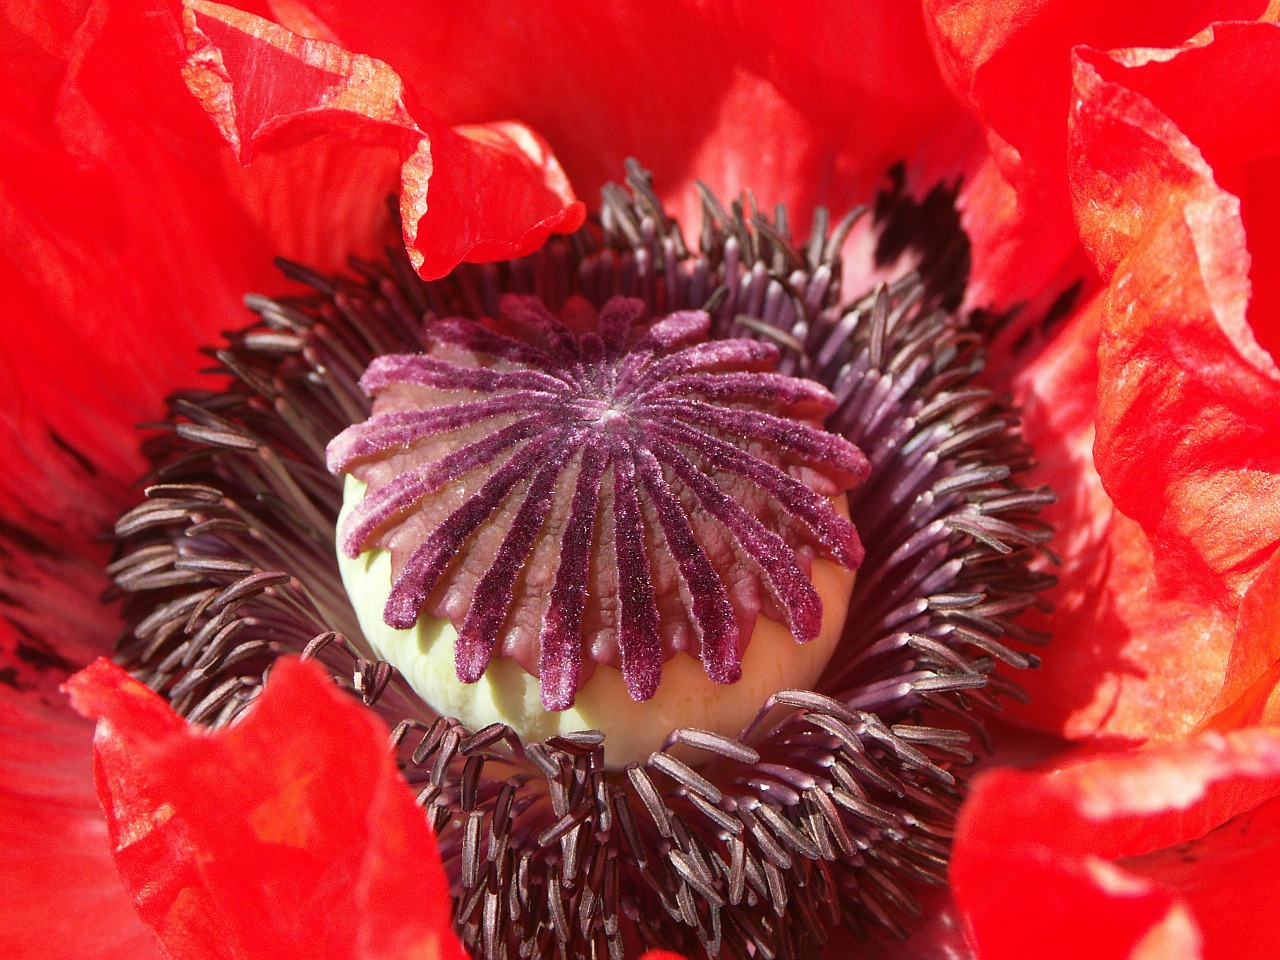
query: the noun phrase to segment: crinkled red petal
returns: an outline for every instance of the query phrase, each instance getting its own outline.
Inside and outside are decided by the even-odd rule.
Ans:
[[[1274,928],[1268,922],[1280,884],[1274,868],[1280,798],[1280,729],[1263,728],[1097,755],[1045,772],[992,771],[977,779],[959,820],[952,866],[952,886],[983,960],[1026,957],[1155,958],[1261,958],[1273,956]],[[1227,893],[1235,898],[1229,910],[1223,906]]]
[[[1052,613],[1033,617],[1037,625],[1053,631],[1053,655],[1025,680],[1033,702],[1012,707],[1017,718],[1072,737],[1103,736],[1138,739],[1185,734],[1201,722],[1220,687],[1232,636],[1231,615],[1211,602],[1162,590],[1154,581],[1150,544],[1136,524],[1116,512],[1093,466],[1091,453],[1096,412],[1097,349],[1100,303],[1094,301],[1023,374],[1026,432],[1037,451],[1038,479],[1061,493],[1047,514],[1060,533],[1054,547],[1063,558]]]
[[[1280,152],[1280,106],[1264,78],[1272,74],[1280,60],[1280,26],[1268,23],[1218,23],[1169,56],[1167,51],[1140,49],[1117,51],[1105,58],[1087,50],[1080,54],[1104,77],[1151,101],[1199,150],[1218,184],[1239,200],[1248,253],[1250,290],[1248,317],[1255,339],[1273,355],[1280,342],[1280,239],[1273,214],[1280,203],[1280,188],[1276,181],[1276,157]]]
[[[140,470],[132,424],[156,416],[164,395],[189,372],[197,346],[234,322],[243,292],[270,274],[269,253],[221,188],[215,157],[221,146],[164,53],[182,45],[173,14],[99,2],[80,9],[26,5],[0,28],[4,49],[26,50],[25,69],[6,72],[0,81],[7,118],[0,125],[0,278],[6,290],[6,318],[0,326],[0,394],[5,404],[5,447],[16,455],[0,482],[0,492],[37,511],[36,498],[63,500],[63,487],[43,482],[48,466],[69,460],[68,446],[94,463],[104,486],[114,478],[132,478]],[[78,513],[74,499],[67,497],[66,512]]]
[[[1280,552],[1276,552],[1264,566],[1245,594],[1238,611],[1234,644],[1230,651],[1223,685],[1211,708],[1213,715],[1206,724],[1217,729],[1230,729],[1255,724],[1280,724],[1280,615]]]
[[[0,499],[14,501],[13,511],[78,512],[73,497],[56,510],[49,507],[65,487],[45,481],[46,465],[66,460],[68,445],[113,479],[133,478],[140,470],[132,424],[155,418],[173,385],[189,381],[199,347],[248,319],[240,303],[245,291],[278,289],[281,282],[270,261],[278,253],[327,269],[341,267],[349,254],[373,255],[394,239],[385,199],[396,187],[401,157],[395,147],[366,144],[357,149],[344,135],[261,153],[251,169],[241,168],[182,81],[181,66],[187,52],[178,15],[166,3],[98,4],[16,6],[0,18],[0,41],[7,53],[0,74],[0,274],[6,292],[7,321],[0,327],[0,395],[5,403],[4,442],[15,458],[0,480]],[[537,220],[527,243],[546,225]]]
[[[76,709],[100,722],[94,739],[95,775],[120,876],[169,960],[297,956],[391,960],[464,960],[466,954],[452,932],[448,887],[429,827],[397,772],[387,744],[388,731],[374,716],[343,696],[318,667],[291,660],[279,661],[252,711],[238,724],[214,733],[187,726],[160,698],[108,661],[99,660],[66,683]]]
[[[926,0],[925,20],[944,77],[959,99],[976,115],[984,129],[994,169],[981,174],[989,181],[983,203],[999,202],[994,183],[1003,181],[1003,217],[971,217],[966,224],[974,235],[975,260],[983,287],[1007,303],[1028,299],[1040,292],[1070,258],[1077,239],[1067,192],[1067,119],[1071,101],[1071,50],[1081,42],[1104,48],[1136,45],[1175,46],[1218,19],[1255,19],[1266,11],[1266,0],[1210,0],[1172,5],[1146,2],[1118,4],[1100,0],[1018,0],[993,4],[984,0]]]
[[[1195,841],[1121,861],[1121,869],[1149,880],[1172,893],[1191,913],[1204,941],[1203,956],[1209,960],[1273,960],[1276,954],[1276,904],[1280,898],[1280,880],[1274,865],[1280,861],[1280,798],[1273,798],[1253,809],[1238,815]]]
[[[260,153],[290,147],[320,136],[345,138],[357,154],[365,144],[396,147],[402,160],[400,187],[405,240],[416,267],[427,279],[442,276],[463,260],[482,261],[516,257],[536,250],[552,232],[570,232],[581,226],[586,213],[544,140],[516,122],[451,128],[426,109],[408,103],[401,79],[388,64],[325,41],[303,38],[267,20],[206,0],[188,0],[184,18],[190,49],[185,74],[189,86],[244,164]]]
[[[1209,721],[1225,728],[1274,716],[1279,704],[1280,650],[1258,615],[1247,619],[1239,603],[1276,546],[1280,440],[1267,413],[1280,386],[1270,358],[1253,337],[1260,309],[1245,274],[1249,260],[1235,198],[1220,187],[1224,179],[1242,181],[1239,157],[1268,149],[1269,117],[1243,71],[1257,67],[1273,47],[1278,29],[1268,24],[1220,24],[1181,50],[1078,51],[1078,98],[1071,135],[1071,182],[1084,242],[1108,285],[1014,380],[1025,409],[1025,432],[1037,451],[1038,477],[1061,496],[1046,514],[1060,532],[1054,548],[1063,558],[1053,612],[1038,624],[1054,634],[1053,654],[1035,674],[1020,679],[1032,694],[1032,704],[1012,707],[1019,720],[1070,737],[1180,737]],[[1238,118],[1214,139],[1204,131],[1234,77],[1242,92],[1227,99],[1259,114],[1256,121]],[[1207,144],[1204,154],[1136,88],[1160,93]],[[1250,228],[1265,237],[1276,231],[1260,221]]]
[[[57,695],[41,696],[38,688],[28,686],[30,664],[11,654],[13,638],[7,624],[0,620],[0,648],[8,665],[0,674],[0,956],[20,960],[159,960],[154,944],[122,886],[111,857],[105,827],[94,788],[89,757],[92,727],[56,702]]]
[[[1220,696],[1235,635],[1235,614],[1218,598],[1193,589],[1169,589],[1156,580],[1151,543],[1138,525],[1117,511],[1093,466],[1092,452],[1097,404],[1097,349],[1103,304],[1099,297],[1085,306],[1014,380],[1023,408],[1023,432],[1036,451],[1037,464],[1032,483],[1048,483],[1059,495],[1044,516],[1058,531],[1053,546],[1063,561],[1054,570],[1060,585],[1049,593],[1051,612],[1031,611],[1027,625],[1051,632],[1053,645],[1038,670],[1015,677],[1031,696],[1029,704],[1009,704],[1009,715],[1036,728],[1074,738],[1100,737],[1133,740],[1184,735],[1200,726]]]
[[[680,220],[694,230],[701,214],[692,183],[700,178],[722,197],[750,188],[766,209],[779,202],[789,204],[793,228],[805,229],[815,205],[824,203],[840,214],[866,199],[890,164],[907,157],[925,185],[956,174],[977,142],[972,124],[946,95],[928,50],[918,12],[893,0],[813,5],[699,3],[665,0],[641,4],[494,3],[471,7],[431,0],[406,17],[400,4],[379,0],[355,7],[332,0],[319,0],[308,5],[349,49],[365,51],[392,65],[409,87],[448,124],[505,116],[526,122],[548,138],[581,196],[591,199],[605,182],[619,180],[625,158],[635,156],[654,173],[656,187]]]
[[[1101,343],[1098,439],[1095,452],[1100,474],[1117,506],[1143,526],[1162,565],[1162,581],[1175,586],[1202,584],[1224,596],[1240,596],[1272,553],[1280,536],[1280,438],[1272,416],[1280,399],[1280,370],[1255,339],[1249,321],[1249,258],[1239,199],[1220,186],[1203,153],[1156,104],[1128,85],[1136,52],[1108,55],[1083,49],[1076,58],[1072,185],[1083,238],[1109,283]],[[1243,34],[1257,39],[1252,51],[1280,66],[1280,26],[1253,24],[1220,27],[1193,50],[1196,65],[1209,56],[1238,57]],[[1206,86],[1198,73],[1180,74],[1183,100],[1207,97],[1248,110],[1250,100],[1232,90],[1224,69],[1216,85]],[[1265,118],[1244,115],[1218,130],[1222,137]],[[1161,54],[1169,67],[1190,53]],[[1238,42],[1218,43],[1219,33]]]

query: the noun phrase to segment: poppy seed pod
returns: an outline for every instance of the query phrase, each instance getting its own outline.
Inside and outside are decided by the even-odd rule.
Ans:
[[[978,2],[463,4],[289,0],[240,9],[207,0],[72,4],[36,0],[0,15],[0,270],[8,281],[0,341],[0,771],[0,954],[25,960],[244,957],[601,956],[1011,960],[1051,955],[1270,960],[1276,882],[1280,462],[1274,76],[1280,64],[1276,6],[1258,0]],[[529,381],[528,408],[478,421],[521,391],[422,388],[386,376],[421,374],[417,358]],[[685,350],[751,357],[678,395],[646,379],[640,408],[626,378]],[[445,487],[410,496],[344,552],[341,532],[370,489],[435,469]],[[536,413],[549,426],[461,472],[453,455]],[[523,372],[479,346],[488,333],[524,344]],[[704,336],[706,342],[650,350],[649,334]]]

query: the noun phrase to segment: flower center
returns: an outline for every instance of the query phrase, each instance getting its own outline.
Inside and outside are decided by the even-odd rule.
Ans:
[[[612,297],[598,310],[576,295],[554,316],[539,298],[503,295],[496,318],[439,320],[427,326],[425,353],[377,357],[360,382],[375,399],[372,418],[343,432],[328,447],[328,467],[362,482],[339,524],[339,548],[348,561],[371,549],[389,551],[391,584],[377,559],[342,566],[358,614],[368,593],[384,601],[380,621],[362,615],[364,634],[428,702],[475,726],[504,721],[524,735],[599,727],[612,736],[611,767],[644,758],[679,726],[697,726],[736,737],[772,693],[815,680],[839,632],[862,547],[852,525],[831,503],[867,474],[867,462],[857,447],[819,426],[837,402],[820,384],[773,373],[780,355],[775,345],[744,339],[707,341],[711,318],[704,310],[686,310],[653,320],[641,299]],[[682,663],[669,672],[658,711],[626,710],[612,694],[648,702],[660,691],[666,661],[693,655],[712,684],[736,684],[743,676],[743,656],[762,613],[800,643],[824,638],[807,656],[787,657],[771,627],[761,633],[770,650],[752,659],[758,671],[734,694],[719,693]],[[529,684],[514,672],[486,673],[492,657],[512,660],[540,680],[542,709],[565,712],[598,667],[604,670],[585,710],[552,722],[527,702]],[[492,686],[462,694],[439,668],[440,619],[450,620],[457,681]],[[826,603],[809,575],[815,555],[823,555],[847,572],[821,571]]]
[[[942,882],[970,733],[1012,684],[994,669],[1035,665],[1017,618],[1053,580],[1036,569],[1046,530],[1036,513],[1052,494],[1017,485],[1030,460],[1014,410],[980,384],[984,318],[961,313],[969,247],[944,187],[917,203],[896,180],[869,212],[832,226],[821,213],[804,245],[790,241],[784,214],[766,218],[747,199],[726,211],[710,194],[697,251],[690,249],[635,167],[628,186],[606,189],[600,222],[521,261],[460,268],[444,280],[422,283],[401,251],[382,264],[352,261],[355,277],[332,277],[281,264],[309,293],[246,301],[261,319],[215,353],[226,378],[216,389],[175,394],[167,422],[143,444],[153,466],[145,501],[119,520],[120,556],[111,566],[128,626],[117,657],[194,723],[230,723],[253,701],[274,659],[293,652],[313,657],[389,722],[400,766],[435,828],[455,893],[458,927],[474,957],[619,956],[640,945],[724,958],[816,955],[835,924],[902,933],[915,882]],[[448,701],[429,706],[376,644],[397,576],[409,573],[393,612],[413,626],[475,622],[468,669],[540,671],[537,641],[564,557],[565,531],[577,516],[602,562],[564,585],[586,595],[580,610],[620,636],[656,637],[660,678],[636,667],[641,703],[624,679],[627,641],[595,645],[599,632],[555,631],[579,642],[582,685],[533,683],[528,712],[559,718],[590,703],[595,676],[614,670],[619,682],[604,704],[653,711],[683,666],[716,691],[745,689],[772,622],[789,663],[824,641],[801,643],[805,585],[821,597],[837,650],[812,679],[768,694],[742,736],[698,728],[695,713],[621,771],[608,769],[619,734],[553,730],[461,722]],[[666,394],[640,370],[745,339],[777,349],[761,370],[716,371],[822,384],[829,408],[779,410],[751,399]],[[839,543],[805,520],[796,496],[833,507],[840,493],[867,551],[842,618],[818,581],[822,564],[840,570]],[[515,335],[504,326],[504,294],[518,294],[525,314],[539,305],[572,335],[577,359],[515,363],[455,341],[484,333],[546,352],[565,335]],[[782,455],[787,444],[707,421],[748,416],[786,419],[785,438],[832,434],[865,452],[871,469],[849,489],[835,458]],[[735,612],[718,618],[693,609],[712,592],[692,588],[666,530],[682,515]],[[527,559],[555,544],[542,573],[545,590],[519,592],[530,573],[487,579],[498,601],[476,600],[481,582],[530,535]],[[383,519],[354,511],[407,477],[434,470],[446,480]],[[460,390],[396,380],[427,360],[450,377],[525,377],[520,388]],[[673,316],[706,316],[708,341],[644,352],[640,345]],[[459,573],[436,531],[471,502],[483,516],[462,541],[473,572]],[[748,524],[716,517],[717,493],[783,541],[787,553],[741,547]],[[335,554],[346,564],[384,563],[381,591],[344,588]],[[642,302],[619,339],[604,335],[606,307]],[[753,631],[733,607],[738,583],[749,584],[758,609]],[[488,440],[472,471],[432,466]],[[325,445],[350,430],[331,452],[368,482],[328,473]],[[544,710],[547,688],[575,691],[570,710]],[[758,481],[759,460],[809,491]],[[477,413],[485,416],[433,434],[421,422]],[[390,415],[416,421],[405,446],[394,441]],[[509,522],[546,501],[546,518],[536,527]],[[514,475],[505,499],[481,494],[496,477]],[[652,572],[648,590],[617,574],[620,567]],[[574,512],[579,479],[600,476],[582,489],[597,505]],[[453,638],[436,673],[456,676]],[[624,726],[669,728],[650,716],[633,715]],[[589,613],[593,586],[613,603]],[[731,624],[738,643],[707,641]],[[518,441],[502,431],[535,417]],[[653,420],[653,407],[675,407],[678,417]],[[668,630],[683,631],[682,649],[667,648]],[[515,599],[543,605],[523,619]],[[545,501],[528,492],[545,475]],[[471,601],[449,609],[450,589]]]

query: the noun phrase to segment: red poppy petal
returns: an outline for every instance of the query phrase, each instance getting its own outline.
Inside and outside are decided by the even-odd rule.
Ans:
[[[188,0],[184,20],[191,50],[186,69],[187,83],[245,164],[256,155],[332,134],[348,138],[355,153],[368,143],[396,146],[401,156],[401,204],[407,245],[419,271],[427,278],[442,276],[463,260],[480,261],[521,256],[539,247],[551,232],[572,232],[582,224],[586,213],[544,141],[528,129],[514,123],[452,129],[426,111],[408,105],[401,78],[387,64],[324,41],[302,38],[271,22],[236,9],[200,0]]]
[[[1083,239],[1110,283],[1101,347],[1098,437],[1095,453],[1100,474],[1117,505],[1147,531],[1168,587],[1204,588],[1223,596],[1240,595],[1280,539],[1280,436],[1273,428],[1273,412],[1280,401],[1280,371],[1253,338],[1247,319],[1249,260],[1238,200],[1220,187],[1202,154],[1154,103],[1108,75],[1126,77],[1122,56],[1082,50],[1076,60],[1072,182]],[[1201,77],[1185,74],[1181,93],[1188,99],[1207,95]],[[1210,94],[1216,100],[1237,101],[1225,78]],[[1280,28],[1249,24],[1247,33],[1275,38]],[[1237,46],[1228,44],[1218,54],[1238,55]],[[1201,56],[1219,45],[1210,39]],[[1171,64],[1183,55],[1164,53]],[[1280,65],[1280,42],[1273,46]]]
[[[1280,203],[1280,188],[1275,181],[1276,156],[1280,151],[1280,106],[1266,80],[1280,61],[1280,27],[1270,23],[1222,23],[1210,28],[1171,56],[1168,51],[1142,49],[1117,51],[1107,58],[1086,56],[1105,79],[1115,81],[1153,102],[1201,152],[1217,183],[1239,199],[1249,253],[1250,299],[1248,313],[1255,336],[1261,345],[1272,352],[1280,345],[1280,277],[1275,269],[1280,234],[1271,215]],[[1203,96],[1203,90],[1219,91],[1223,96]]]
[[[574,198],[573,189],[545,140],[532,129],[511,121],[449,128],[437,122],[429,125],[430,137],[422,139],[402,168],[401,212],[409,255],[419,273],[428,280],[443,276],[462,261],[480,262],[519,258],[541,247],[552,233],[572,233],[584,224],[586,205]]]
[[[1275,663],[1269,668],[1233,703],[1210,718],[1205,725],[1207,729],[1229,730],[1254,725],[1265,725],[1280,726],[1280,663]]]
[[[1114,510],[1104,497],[1092,522],[1101,522],[1099,537],[1073,558],[1070,571],[1074,576],[1051,594],[1054,612],[1029,618],[1029,625],[1053,629],[1052,653],[1034,673],[1014,678],[1030,693],[1031,703],[1010,705],[1010,715],[1019,721],[1072,738],[1118,738],[1131,741],[1182,736],[1201,726],[1220,696],[1236,636],[1234,615],[1223,605],[1189,591],[1169,592],[1154,575],[1155,560],[1147,537],[1137,525]]]
[[[187,726],[158,696],[103,659],[67,682],[75,708],[100,721],[94,741],[95,774],[121,876],[170,960],[295,956],[403,960],[419,957],[464,960],[465,954],[450,927],[451,906],[446,881],[429,827],[398,775],[387,747],[388,730],[371,714],[344,697],[318,667],[286,659],[276,665],[261,697],[242,721],[215,734]]]
[[[1029,704],[1009,704],[1008,713],[1017,721],[1073,738],[1102,737],[1132,740],[1186,735],[1202,723],[1220,693],[1234,637],[1235,614],[1213,597],[1163,587],[1154,576],[1151,546],[1139,526],[1115,510],[1093,465],[1092,452],[1097,401],[1097,348],[1103,303],[1095,297],[1017,377],[1014,384],[1023,408],[1023,429],[1038,458],[1030,483],[1050,485],[1059,497],[1043,514],[1057,529],[1052,546],[1063,562],[1054,569],[1060,584],[1047,595],[1053,610],[1028,613],[1028,625],[1052,633],[1052,644],[1039,669],[1011,677],[1031,694]]]
[[[1208,725],[1220,729],[1229,729],[1259,723],[1280,723],[1280,620],[1276,615],[1280,607],[1280,552],[1276,552],[1264,566],[1245,594],[1239,609],[1236,625],[1236,641],[1231,650],[1223,686],[1211,708],[1214,714]]]
[[[370,57],[349,52],[333,44],[302,38],[264,19],[234,8],[201,0],[187,0],[183,18],[189,51],[183,78],[243,163],[249,164],[260,151],[307,140],[334,129],[348,131],[361,140],[413,147],[421,135],[404,101],[401,80],[390,67]]]
[[[40,79],[6,74],[0,96],[8,112],[0,124],[0,275],[6,289],[6,322],[0,325],[0,389],[6,402],[5,426],[16,434],[13,448],[27,454],[0,485],[29,502],[39,493],[57,501],[61,488],[40,483],[43,460],[65,460],[67,445],[111,478],[132,477],[139,470],[131,424],[157,414],[162,398],[212,331],[230,326],[241,311],[239,299],[257,276],[269,276],[269,250],[259,249],[245,222],[217,189],[210,153],[220,149],[216,136],[160,51],[181,45],[175,16],[149,15],[129,4],[94,3],[74,13],[74,27],[60,41],[46,17],[69,16],[33,4],[0,32],[6,46],[41,48]],[[244,265],[257,250],[263,266],[257,273]]]
[[[73,3],[12,6],[0,20],[0,47],[7,51],[0,77],[0,283],[6,291],[6,322],[0,325],[0,442],[11,454],[0,480],[0,508],[9,519],[28,514],[78,526],[117,513],[121,488],[142,472],[134,423],[158,417],[166,393],[194,378],[199,347],[250,319],[240,302],[247,290],[277,290],[283,281],[270,262],[275,252],[301,258],[322,268],[341,266],[348,254],[381,252],[391,220],[383,193],[368,191],[381,178],[391,190],[399,161],[392,149],[386,178],[367,164],[335,171],[333,151],[301,148],[260,159],[251,172],[240,167],[182,81],[180,66],[185,47],[177,14],[162,4]]]
[[[1274,960],[1276,953],[1275,933],[1280,916],[1280,872],[1275,868],[1280,859],[1280,798],[1273,798],[1256,808],[1235,817],[1199,839],[1147,855],[1124,859],[1120,865],[1127,871],[1152,880],[1171,891],[1189,907],[1203,936],[1205,957],[1229,960]]]
[[[994,770],[977,778],[958,822],[952,869],[952,886],[982,957],[1198,957],[1202,937],[1205,958],[1264,957],[1273,942],[1273,928],[1259,920],[1272,910],[1275,882],[1267,878],[1250,889],[1243,880],[1274,870],[1276,801],[1280,794],[1280,730],[1259,729],[1097,755],[1042,773]],[[1232,910],[1254,922],[1224,922],[1201,911],[1214,902],[1219,882],[1240,895]],[[1233,844],[1229,838],[1249,824],[1263,832],[1259,840]],[[1220,937],[1229,927],[1233,939]]]
[[[1022,721],[1074,737],[1113,736],[1130,739],[1185,735],[1216,713],[1220,728],[1262,720],[1280,709],[1280,649],[1261,615],[1237,614],[1241,596],[1273,550],[1280,514],[1273,499],[1280,448],[1265,411],[1280,382],[1263,369],[1271,362],[1251,338],[1245,319],[1244,234],[1220,179],[1162,112],[1129,88],[1139,83],[1170,97],[1170,66],[1189,56],[1200,69],[1182,75],[1182,100],[1172,100],[1200,130],[1205,124],[1204,89],[1223,90],[1238,62],[1257,64],[1258,50],[1246,50],[1245,38],[1277,36],[1272,25],[1219,25],[1183,51],[1080,52],[1080,102],[1072,133],[1072,181],[1084,240],[1111,287],[1019,376],[1028,438],[1036,445],[1040,476],[1062,495],[1047,514],[1061,532],[1055,547],[1064,557],[1053,615],[1043,621],[1055,633],[1054,655],[1025,682],[1033,703],[1012,708]],[[1204,83],[1213,68],[1204,62],[1223,36],[1221,82]],[[1227,174],[1243,146],[1215,148]],[[1099,417],[1098,470],[1092,461],[1094,418]],[[1258,151],[1267,145],[1252,133],[1240,140]]]
[[[979,0],[926,0],[925,19],[944,76],[960,100],[974,112],[986,130],[988,148],[999,174],[1017,199],[1004,207],[1008,216],[975,221],[975,265],[987,288],[1001,295],[1001,302],[1027,298],[1044,289],[1070,255],[1077,239],[1067,192],[1067,119],[1071,101],[1071,49],[1082,42],[1105,48],[1142,44],[1169,46],[1181,43],[1214,20],[1256,18],[1266,10],[1266,0],[1208,0],[1174,5],[1100,0],[1016,0],[995,4]]]
[[[12,381],[0,352],[0,444],[6,451],[5,471],[0,472],[0,683],[34,700],[56,695],[56,688],[69,674],[109,649],[120,629],[116,612],[100,600],[109,583],[105,570],[111,548],[101,538],[127,501],[126,484],[96,466],[41,420],[40,411],[31,409],[30,400]]]
[[[978,945],[983,960],[1019,960],[1032,956],[1046,960],[1075,960],[1080,957],[1101,960],[1200,960],[1200,935],[1194,922],[1169,893],[1144,883],[1102,860],[1060,861],[1041,851],[995,849],[971,850],[964,862],[966,878],[984,872],[1003,881],[1000,891],[992,885],[965,894],[964,907],[968,914],[970,936]]]
[[[270,262],[275,253],[297,258],[323,269],[339,268],[349,254],[376,255],[393,237],[384,198],[394,190],[401,159],[395,146],[353,150],[345,137],[277,149],[247,169],[239,165],[181,79],[181,64],[187,52],[178,15],[164,3],[25,6],[0,17],[0,42],[7,54],[0,75],[0,280],[7,292],[7,323],[0,325],[0,398],[4,400],[3,438],[15,456],[0,481],[0,502],[9,516],[33,512],[52,519],[94,513],[105,489],[135,477],[140,470],[133,424],[157,417],[167,392],[192,378],[198,348],[249,319],[240,302],[246,291],[273,292],[283,283]],[[75,459],[89,461],[99,476],[89,498],[49,477],[59,463]]]
[[[381,0],[354,6],[329,0],[308,4],[346,45],[386,60],[446,123],[468,123],[493,117],[515,117],[545,134],[582,197],[593,198],[604,183],[622,178],[624,159],[632,155],[653,172],[655,189],[693,236],[700,213],[693,180],[703,180],[723,198],[750,187],[762,205],[788,204],[793,229],[806,230],[814,205],[827,204],[838,215],[867,200],[886,168],[903,157],[912,161],[924,184],[955,175],[969,158],[964,149],[975,143],[973,124],[958,113],[938,78],[917,11],[892,0],[760,5],[659,0],[639,5],[498,2],[475,6],[427,1],[409,18],[398,4]]]
[[[78,530],[60,530],[28,516],[26,531],[0,530],[0,682],[33,698],[51,693],[68,674],[108,650],[120,630],[116,612],[99,600],[108,583],[104,570],[107,551],[78,549],[74,543]]]
[[[32,695],[21,681],[0,679],[0,832],[0,955],[17,960],[144,960],[159,957],[151,935],[139,921],[135,907],[123,889],[109,852],[105,827],[93,785],[89,761],[92,726],[64,709]],[[0,620],[0,638],[9,631]]]

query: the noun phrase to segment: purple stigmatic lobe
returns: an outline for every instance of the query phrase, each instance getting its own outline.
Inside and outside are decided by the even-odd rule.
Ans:
[[[452,318],[430,323],[428,354],[379,356],[360,381],[375,401],[371,419],[342,432],[327,448],[330,471],[353,473],[368,488],[339,531],[340,546],[350,557],[374,548],[391,550],[393,581],[384,616],[392,627],[407,628],[422,614],[451,618],[457,628],[456,671],[463,683],[478,680],[494,656],[511,657],[540,678],[543,706],[565,710],[597,664],[618,668],[637,702],[654,696],[665,660],[682,650],[699,657],[712,681],[731,684],[741,677],[741,657],[761,609],[773,610],[801,643],[818,635],[823,610],[803,557],[820,554],[853,569],[864,556],[857,532],[829,501],[864,478],[868,461],[854,445],[820,427],[836,399],[818,383],[773,373],[779,353],[771,344],[749,340],[708,341],[709,315],[693,309],[650,319],[643,301],[614,296],[597,311],[576,297],[556,317],[537,297],[505,295],[491,320]]]

